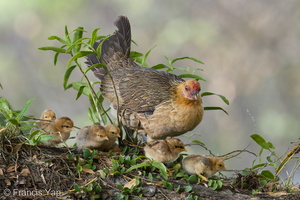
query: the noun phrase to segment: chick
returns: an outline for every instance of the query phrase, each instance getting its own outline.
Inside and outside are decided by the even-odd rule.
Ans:
[[[203,179],[203,180],[208,181],[207,177],[210,177],[220,170],[226,170],[224,162],[220,159],[216,157],[208,157],[201,155],[189,155],[183,159],[182,164],[183,168],[187,173],[191,175],[193,174],[197,175]]]
[[[183,142],[177,138],[170,138],[168,139],[162,140],[152,141],[146,144],[144,148],[145,156],[149,158],[151,158],[159,162],[166,163],[175,161],[180,153],[184,151],[186,151],[185,146]]]
[[[69,138],[70,134],[70,133],[74,128],[74,122],[68,117],[63,117],[56,119],[49,124],[44,130],[50,135],[54,135],[56,137],[52,139],[45,142],[44,143],[45,145],[50,146],[54,145],[54,146],[62,142],[64,142]]]
[[[92,126],[86,126],[79,130],[76,137],[76,141],[78,149],[83,149],[88,148],[92,150],[95,149],[100,149],[104,142],[108,141],[109,140],[108,136],[104,127],[100,125],[94,125]]]
[[[104,144],[102,144],[100,149],[103,150],[108,151],[114,148],[116,148],[116,143],[115,143],[117,138],[120,137],[120,129],[116,126],[112,124],[107,124],[109,125],[105,125],[104,127],[106,131],[107,137],[108,135],[108,140],[104,142],[102,143]]]
[[[41,119],[39,123],[37,123],[38,127],[43,130],[48,126],[51,122],[52,121],[56,119],[56,114],[53,110],[49,109],[47,109],[44,111],[43,112],[40,118]]]

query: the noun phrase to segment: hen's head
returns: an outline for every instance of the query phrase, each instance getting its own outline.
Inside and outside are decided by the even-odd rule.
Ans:
[[[179,88],[183,97],[184,98],[190,100],[197,100],[199,99],[199,95],[201,88],[200,83],[198,81],[194,80],[188,80],[180,85]]]

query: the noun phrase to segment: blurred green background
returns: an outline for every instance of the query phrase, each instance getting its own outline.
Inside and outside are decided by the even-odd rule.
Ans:
[[[57,66],[53,66],[53,52],[44,52],[37,49],[42,46],[59,45],[54,41],[48,41],[47,38],[52,35],[63,36],[65,24],[72,30],[79,26],[84,27],[90,34],[93,29],[101,27],[100,35],[108,35],[115,30],[113,23],[117,16],[122,14],[128,16],[131,22],[133,40],[139,45],[131,49],[144,53],[157,44],[147,60],[149,64],[167,63],[164,56],[171,58],[186,56],[190,56],[200,59],[206,65],[198,65],[189,61],[177,63],[181,67],[200,67],[205,70],[197,72],[208,81],[202,83],[202,91],[216,92],[225,96],[231,101],[228,107],[217,97],[204,98],[204,106],[221,106],[228,111],[229,116],[220,111],[207,111],[201,124],[188,135],[195,133],[202,135],[192,137],[201,141],[216,154],[224,154],[237,149],[243,149],[250,144],[248,149],[258,154],[260,148],[251,140],[250,135],[256,132],[275,145],[278,155],[282,155],[292,148],[291,142],[299,138],[300,94],[300,42],[300,2],[295,0],[282,1],[278,0],[269,1],[251,0],[214,1],[208,0],[173,1],[135,0],[130,1],[114,0],[76,0],[70,1],[52,0],[0,1],[0,82],[4,88],[0,90],[0,95],[6,98],[14,109],[21,109],[28,99],[36,97],[27,114],[39,117],[42,111],[47,108],[54,109],[59,116],[70,116],[79,127],[89,124],[87,109],[89,105],[88,99],[83,97],[76,101],[76,92],[71,90],[64,92],[62,86],[67,56],[60,56]],[[226,161],[227,169],[242,169],[250,166],[254,156],[243,152],[239,157]],[[190,152],[208,154],[203,148],[193,146]],[[81,77],[78,71],[71,78],[77,80]],[[90,79],[97,81],[93,74],[89,74]]]

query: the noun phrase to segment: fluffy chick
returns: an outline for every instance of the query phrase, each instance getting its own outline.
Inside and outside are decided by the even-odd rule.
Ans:
[[[200,93],[201,88],[200,83],[195,80],[190,80],[186,81],[178,76],[162,71],[140,66],[130,58],[131,40],[131,30],[128,18],[124,16],[119,16],[115,22],[115,24],[118,29],[114,34],[103,42],[100,58],[93,54],[87,56],[87,64],[91,66],[100,62],[107,65],[104,67],[96,67],[92,68],[95,76],[101,80],[101,84],[100,89],[104,97],[112,103],[114,108],[119,110],[119,113],[122,120],[123,124],[143,134],[147,135],[147,141],[163,139],[180,135],[192,130],[202,121],[203,113],[202,99]],[[98,47],[100,42],[94,43],[94,50]]]
[[[102,144],[109,140],[108,136],[104,127],[100,125],[94,125],[92,126],[86,126],[79,130],[76,137],[76,141],[78,149],[83,149],[87,148],[92,150],[97,149],[97,150],[101,150],[101,146],[104,145]]]
[[[208,181],[207,177],[210,177],[220,170],[226,170],[224,162],[220,159],[216,157],[208,157],[201,155],[190,155],[186,157],[185,157],[182,162],[183,169],[190,175],[194,174],[200,176],[203,180]]]
[[[120,129],[116,126],[113,124],[107,124],[109,125],[105,125],[104,127],[106,131],[107,137],[108,135],[108,140],[104,142],[103,143],[100,148],[102,150],[108,151],[114,148],[116,148],[116,143],[115,143],[117,138],[120,137]]]
[[[48,126],[51,122],[52,121],[56,119],[56,114],[53,110],[49,109],[46,109],[41,115],[40,119],[41,119],[39,123],[37,123],[38,127],[43,130]]]
[[[55,146],[60,143],[63,142],[64,142],[69,138],[70,134],[70,133],[74,128],[74,122],[68,117],[63,117],[56,119],[49,124],[44,130],[50,135],[54,135],[56,137],[52,139],[45,142],[44,143],[45,145],[50,146],[54,145]]]
[[[144,148],[145,156],[149,158],[151,158],[159,162],[166,163],[175,161],[181,152],[186,151],[184,143],[179,139],[177,138],[168,138],[170,139],[160,140],[148,142]]]

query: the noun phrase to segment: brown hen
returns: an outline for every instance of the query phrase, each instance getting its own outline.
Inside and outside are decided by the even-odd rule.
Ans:
[[[169,136],[175,136],[180,135],[192,130],[201,122],[203,115],[202,99],[199,93],[201,89],[199,82],[192,80],[187,81],[173,74],[145,67],[141,67],[130,58],[131,30],[128,18],[120,15],[114,23],[118,29],[113,35],[103,42],[101,54],[100,58],[93,54],[87,56],[87,63],[89,66],[99,63],[106,64],[106,67],[94,67],[93,72],[101,81],[100,89],[104,97],[110,101],[115,109],[119,110],[118,114],[121,118],[124,124],[136,130],[140,133],[147,135],[147,141],[163,139]],[[99,42],[95,42],[94,48],[98,48]]]

